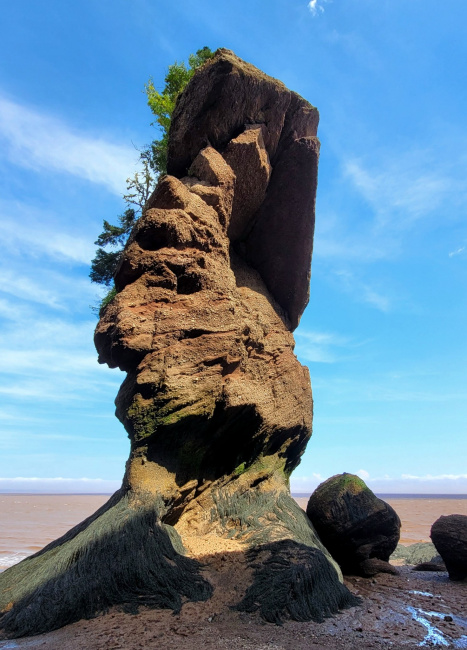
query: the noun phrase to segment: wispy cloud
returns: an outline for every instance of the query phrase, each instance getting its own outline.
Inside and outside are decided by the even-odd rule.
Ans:
[[[2,243],[3,251],[7,250],[14,255],[40,256],[45,255],[58,261],[65,260],[77,263],[89,265],[92,258],[95,253],[95,247],[91,237],[83,237],[75,233],[65,231],[63,225],[59,226],[52,223],[47,213],[38,210],[24,205],[8,206],[0,201],[0,225],[2,233]]]
[[[427,373],[421,370],[418,377],[402,377],[398,379],[389,373],[374,374],[370,377],[362,379],[356,376],[351,378],[334,376],[330,380],[322,377],[315,378],[313,383],[315,391],[319,390],[322,402],[329,405],[350,403],[354,404],[363,403],[410,403],[444,404],[454,402],[464,403],[467,398],[467,392],[462,385],[458,390],[456,382],[454,390],[450,390],[451,386],[440,389],[439,385],[443,383],[436,380],[436,374],[427,387]]]
[[[8,396],[9,404],[20,404],[25,400],[33,400],[67,403],[75,403],[81,401],[92,402],[99,401],[104,394],[114,396],[122,379],[122,374],[97,364],[97,356],[93,344],[93,330],[97,321],[91,319],[77,323],[65,316],[59,318],[41,313],[41,308],[30,304],[17,310],[4,298],[0,303],[0,316],[6,314],[10,317],[3,324],[0,345],[0,395]],[[7,416],[12,414],[11,410],[6,412]]]
[[[333,363],[339,360],[339,354],[336,353],[336,348],[347,348],[350,342],[349,339],[333,333],[320,332],[303,330],[299,329],[295,332],[296,344],[295,352],[299,358],[307,362],[324,363]]]
[[[419,481],[437,481],[452,480],[467,479],[467,474],[445,474],[433,475],[429,474],[420,476],[421,475],[403,474],[402,473],[401,478]]]
[[[450,252],[449,252],[448,256],[451,257],[453,257],[463,253],[466,249],[466,248],[467,247],[463,246],[454,251]]]
[[[6,269],[2,269],[0,284],[0,291],[25,300],[45,305],[57,309],[62,309],[62,307],[56,293],[44,288],[41,284],[26,276],[17,274]]]
[[[371,264],[379,260],[393,260],[410,251],[409,246],[415,233],[419,234],[438,228],[441,220],[443,224],[464,223],[463,207],[467,199],[467,158],[462,154],[465,148],[458,145],[463,136],[458,134],[454,145],[455,135],[433,138],[433,145],[422,150],[406,142],[405,149],[390,150],[366,145],[368,152],[356,155],[340,149],[339,143],[334,144],[335,153],[341,161],[342,176],[337,184],[331,188],[329,196],[319,199],[326,204],[318,212],[314,257],[327,261],[352,262],[353,267]],[[463,253],[464,245],[450,252],[450,257]],[[348,213],[357,212],[358,218],[348,219]],[[452,151],[460,153],[453,156]]]
[[[4,478],[0,477],[0,492],[28,492],[63,493],[97,493],[110,494],[117,490],[121,485],[121,481],[111,480],[106,480],[99,478],[70,478],[56,477],[52,478],[30,477],[24,477]]]
[[[310,0],[309,4],[308,2],[308,7],[310,11],[313,16],[316,16],[325,11],[324,10],[323,3],[327,1],[325,0]]]
[[[467,494],[467,474],[440,474],[435,476],[430,474],[422,476],[407,474],[377,477],[372,477],[367,470],[359,470],[354,473],[361,477],[373,491],[378,493],[399,494],[442,494],[447,496],[455,494]],[[302,476],[293,474],[291,478],[291,492],[312,493],[318,485],[326,479],[321,473],[314,473],[310,476]]]
[[[66,272],[58,272],[45,265],[37,264],[28,268],[22,259],[15,259],[11,258],[0,263],[0,316],[15,320],[15,310],[27,311],[28,307],[32,308],[36,305],[43,305],[62,312],[78,311],[83,308],[87,310],[90,304],[96,301],[101,294],[105,293],[105,289],[92,284],[90,280],[80,276],[76,277]],[[7,296],[13,296],[21,301],[23,305],[19,305],[19,301],[8,301]],[[21,326],[24,327],[25,323],[20,321]]]
[[[331,212],[323,212],[318,215],[314,241],[313,259],[321,259],[327,261],[351,262],[353,266],[372,263],[379,260],[387,258],[394,253],[392,241],[388,241],[388,237],[374,231],[372,223],[350,223],[345,215],[337,215]]]
[[[342,289],[347,293],[355,298],[359,302],[367,303],[380,311],[385,313],[390,311],[392,306],[390,298],[376,287],[372,286],[370,283],[360,279],[358,275],[348,270],[339,269],[334,272],[334,277]]]
[[[335,28],[323,34],[324,41],[341,50],[342,56],[353,59],[358,66],[372,70],[381,70],[383,65],[380,52],[371,44],[371,40],[366,35],[364,36],[356,31],[339,31]]]
[[[345,175],[371,206],[377,218],[377,226],[393,229],[405,230],[418,220],[438,213],[441,208],[444,213],[451,210],[454,204],[461,204],[467,194],[467,183],[464,176],[467,170],[465,160],[461,159],[457,161],[445,160],[439,153],[444,149],[439,142],[437,148],[423,150],[412,149],[404,152],[390,153],[380,151],[365,158],[348,157],[345,161],[343,167]]]
[[[130,175],[138,157],[133,147],[109,141],[75,129],[60,119],[8,99],[0,97],[0,140],[3,144],[4,153],[14,164],[37,170],[51,170],[55,172],[66,172],[94,183],[104,185],[113,193],[121,194],[125,187],[125,179]]]

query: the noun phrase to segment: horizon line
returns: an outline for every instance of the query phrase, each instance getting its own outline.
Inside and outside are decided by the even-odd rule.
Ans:
[[[8,490],[0,489],[0,495],[23,496],[33,496],[37,495],[46,496],[112,496],[117,490],[109,492],[88,492],[44,491],[38,490],[34,491]],[[455,498],[467,498],[467,493],[462,493],[440,492],[436,493],[418,492],[373,492],[377,497],[394,498],[408,498],[413,497],[436,498],[444,497]],[[300,492],[290,491],[291,497],[304,498],[309,497],[314,491]]]

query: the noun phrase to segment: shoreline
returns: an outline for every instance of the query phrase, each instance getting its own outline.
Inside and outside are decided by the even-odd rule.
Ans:
[[[4,570],[41,549],[93,513],[110,498],[111,494],[71,494],[1,493],[0,498],[0,528],[2,532],[0,539],[0,571]],[[467,495],[385,495],[385,500],[397,511],[402,523],[399,544],[406,546],[416,543],[431,541],[429,537],[431,526],[441,515],[452,514],[467,514]],[[293,492],[292,496],[305,511],[310,496],[306,493]]]
[[[344,581],[349,590],[362,599],[362,605],[343,611],[321,623],[288,621],[281,627],[266,623],[256,614],[241,613],[231,609],[235,599],[239,600],[246,581],[242,576],[245,570],[244,563],[236,554],[223,555],[210,571],[209,579],[214,584],[237,585],[228,603],[216,591],[210,600],[202,602],[186,602],[178,615],[169,610],[152,610],[143,608],[135,615],[125,613],[116,607],[90,620],[81,620],[47,634],[13,640],[0,640],[0,650],[19,648],[40,648],[44,650],[105,650],[109,649],[134,650],[145,648],[152,650],[186,650],[188,643],[192,650],[288,650],[331,650],[401,648],[414,648],[437,641],[438,645],[467,649],[467,584],[450,582],[446,572],[414,572],[411,565],[397,566],[398,575],[379,574],[371,579],[347,576]],[[28,506],[36,519],[43,524],[42,519],[83,518],[83,502],[93,512],[100,501],[104,502],[111,495],[53,495],[52,504],[49,495],[0,495],[0,505],[5,506],[6,501],[19,507]],[[467,494],[458,500],[447,494],[437,498],[426,495],[410,498],[397,495],[389,498],[402,520],[404,533],[410,534],[410,516],[421,539],[407,540],[403,545],[424,541],[420,526],[448,504],[467,511]],[[305,509],[308,498],[294,494],[296,501]],[[37,545],[39,529],[32,525],[33,539]],[[58,502],[68,505],[64,512],[56,507]],[[40,503],[49,510],[42,511],[35,506]],[[47,534],[51,537],[56,531],[53,526]]]
[[[400,498],[421,499],[467,499],[467,493],[380,493],[376,492],[374,493],[379,499],[391,498],[396,499]],[[37,491],[33,492],[21,491],[14,491],[0,490],[0,498],[3,496],[58,496],[62,497],[73,496],[112,496],[115,492],[45,492]],[[310,498],[311,492],[291,492],[291,496],[295,498]]]

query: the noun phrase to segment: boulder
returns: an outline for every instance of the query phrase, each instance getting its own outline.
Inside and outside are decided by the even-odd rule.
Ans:
[[[397,546],[400,535],[400,519],[392,507],[374,494],[358,476],[344,473],[330,478],[320,485],[310,497],[306,512],[322,542],[341,567],[344,573],[368,576],[383,571],[394,573],[393,568],[388,565],[389,558]]]
[[[453,514],[446,516],[441,516],[432,526],[430,535],[434,545],[445,563],[450,579],[455,581],[467,579],[467,515]]]

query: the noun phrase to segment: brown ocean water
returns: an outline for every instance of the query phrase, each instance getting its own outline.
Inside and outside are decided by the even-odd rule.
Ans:
[[[79,495],[57,494],[53,495],[33,494],[0,494],[0,570],[3,570],[39,550],[68,531],[72,527],[83,520],[94,512],[109,499],[109,495]]]
[[[66,532],[72,527],[90,515],[109,499],[109,495],[82,495],[0,494],[0,571],[5,569],[37,551]],[[431,495],[424,497],[409,495],[403,497],[382,497],[394,507],[402,521],[401,544],[430,541],[429,535],[432,523],[441,515],[456,514],[467,514],[467,496],[455,498]],[[308,500],[307,496],[297,495],[295,500],[305,509]]]

